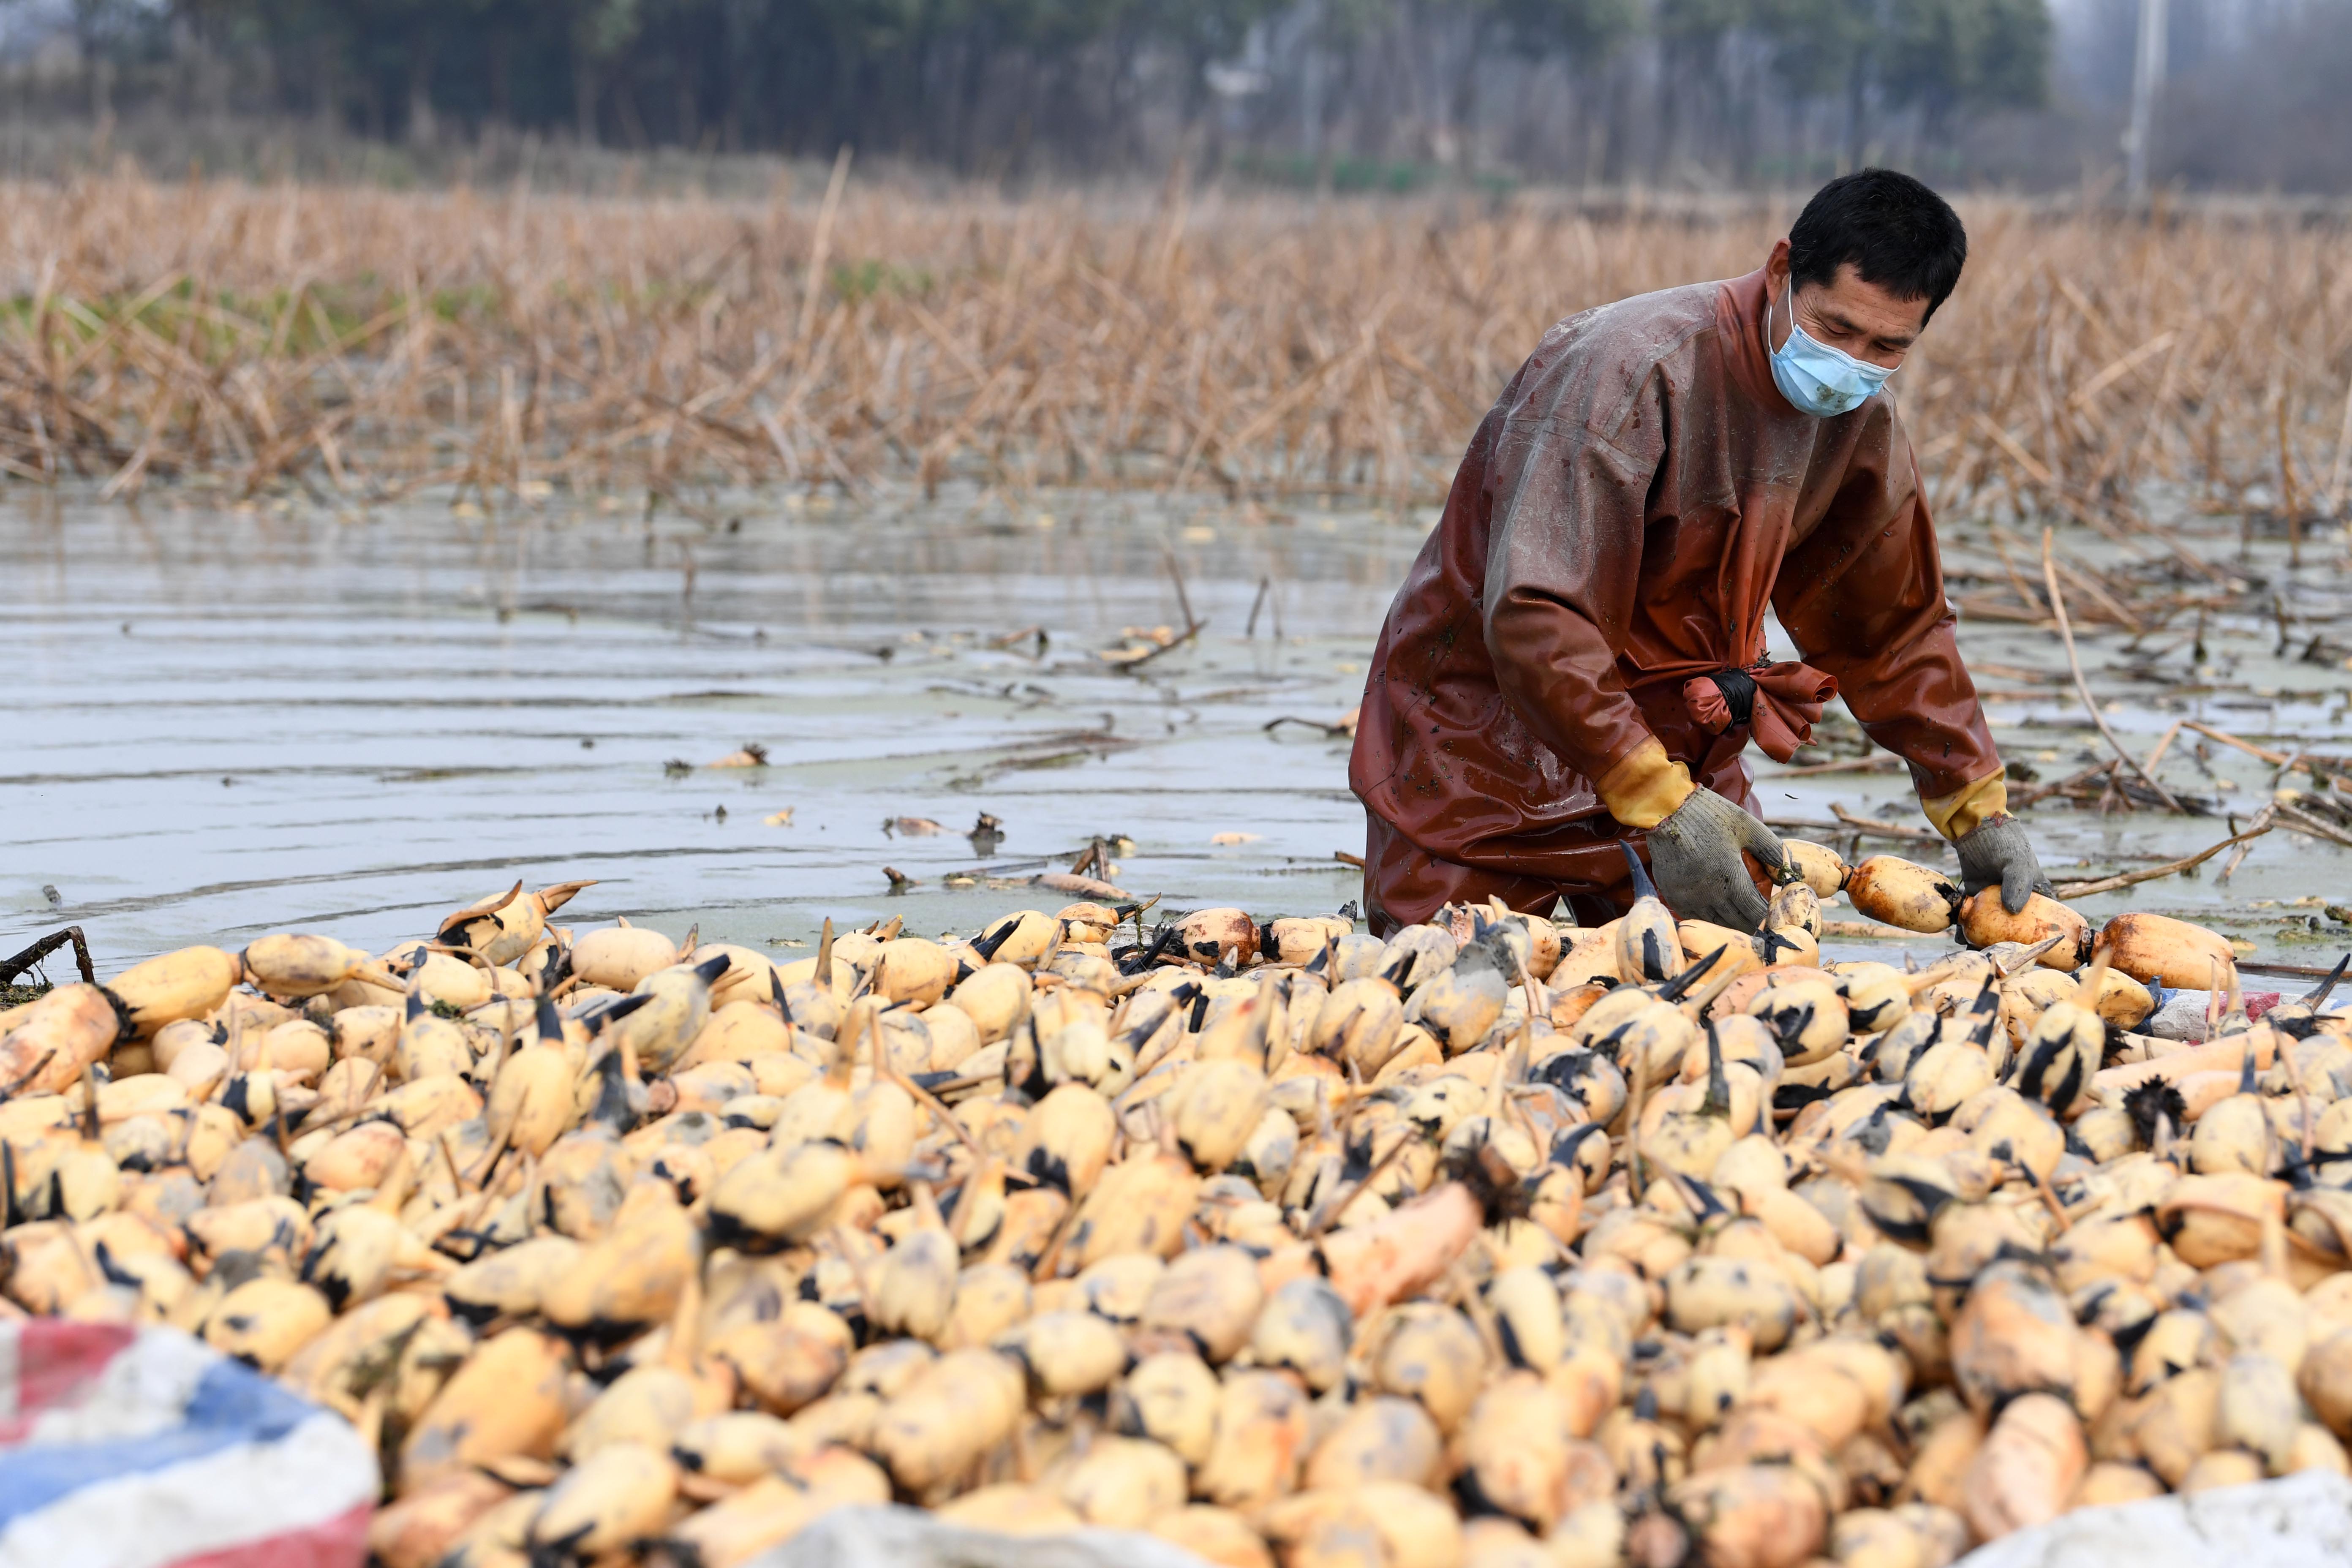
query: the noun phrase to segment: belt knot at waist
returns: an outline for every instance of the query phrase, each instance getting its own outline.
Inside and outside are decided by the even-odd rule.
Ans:
[[[1759,747],[1776,761],[1786,763],[1807,742],[1826,702],[1839,691],[1835,679],[1799,661],[1758,662],[1748,666],[1691,677],[1683,683],[1682,695],[1692,718],[1709,733],[1719,735],[1737,726],[1747,726]]]

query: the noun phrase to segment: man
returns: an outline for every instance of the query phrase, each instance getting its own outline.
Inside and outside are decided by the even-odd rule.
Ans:
[[[1425,919],[1444,903],[1491,898],[1539,913],[1563,897],[1584,921],[1606,921],[1630,899],[1621,840],[1646,847],[1658,892],[1678,914],[1753,931],[1766,910],[1742,851],[1769,872],[1785,865],[1778,839],[1755,817],[1741,752],[1749,739],[1783,762],[1806,740],[1826,698],[1840,694],[1874,742],[1906,760],[1928,820],[1956,845],[1969,891],[1997,884],[2012,912],[2047,883],[2022,827],[2007,814],[2002,765],[1956,645],[1934,534],[1908,440],[1883,387],[1959,279],[1967,247],[1958,216],[1927,187],[1902,174],[1867,169],[1823,186],[1759,270],[1737,280],[1675,288],[1591,310],[1553,327],[1480,426],[1457,472],[1443,517],[1398,591],[1371,663],[1349,776],[1369,814],[1365,909],[1378,932]],[[1765,645],[1768,604],[1805,662],[1769,662]]]

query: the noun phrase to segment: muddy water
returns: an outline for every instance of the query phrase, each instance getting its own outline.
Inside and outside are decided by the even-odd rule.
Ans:
[[[898,912],[916,931],[967,930],[1003,908],[1066,901],[1020,879],[1065,867],[1097,836],[1111,841],[1118,884],[1181,908],[1232,900],[1263,912],[1332,910],[1360,891],[1335,851],[1361,849],[1361,816],[1345,786],[1346,742],[1282,718],[1335,721],[1356,702],[1371,636],[1429,519],[1094,497],[1008,506],[970,495],[841,510],[745,497],[693,520],[551,507],[492,520],[428,507],[350,517],[304,507],[20,505],[0,510],[5,746],[0,774],[0,942],[79,921],[107,964],[184,942],[316,927],[377,949],[427,929],[439,913],[517,879],[601,879],[565,915],[583,924],[616,916],[751,943],[807,942],[823,918],[859,924]],[[2348,752],[2342,663],[2273,658],[2271,618],[2212,616],[2201,677],[2183,647],[2129,681],[2108,669],[2120,636],[2084,640],[2117,734],[2141,753],[2184,713],[2266,744]],[[2316,906],[2352,899],[2346,851],[2281,833],[2260,842],[2227,889],[2207,872],[2084,901],[2094,914],[2142,906],[2219,921],[2268,954],[2309,963],[2346,932]],[[2212,841],[2267,796],[2273,770],[2227,748],[2174,743],[2164,776],[2214,800],[2221,816],[2188,821],[2043,806],[2032,816],[2055,875],[2087,877],[2181,855]],[[2099,752],[2047,632],[1990,623],[1963,628],[1970,656],[2033,676],[1980,676],[2006,754],[2058,777]],[[1833,824],[1832,810],[1920,824],[1899,773],[1759,778],[1768,817]],[[1196,640],[1124,670],[1098,657],[1125,629],[1182,626],[1171,557],[1202,629]],[[2334,571],[2315,563],[2284,590],[2319,633],[2341,610]],[[765,767],[709,767],[749,742],[768,749]],[[995,843],[963,836],[984,813],[1004,825]],[[1937,845],[1864,842],[1932,859]]]
[[[0,770],[0,938],[78,920],[108,957],[292,926],[326,928],[378,949],[514,879],[601,878],[570,916],[630,918],[752,942],[903,912],[915,931],[968,928],[993,910],[1066,896],[940,885],[950,871],[995,870],[999,882],[1067,865],[1095,835],[1131,838],[1121,883],[1177,897],[1328,911],[1357,890],[1333,851],[1361,848],[1361,821],[1345,787],[1343,743],[1275,718],[1337,719],[1354,703],[1366,644],[1419,534],[1373,519],[1135,518],[1115,503],[1054,515],[942,505],[853,516],[765,505],[698,524],[545,512],[493,522],[428,509],[371,518],[89,507],[0,512],[7,747]],[[1122,674],[1097,656],[1123,628],[1183,625],[1167,556],[1174,555],[1204,631],[1192,646]],[[768,767],[709,769],[748,741],[768,748]],[[992,849],[961,837],[985,812],[1004,824]],[[908,837],[885,820],[929,818],[947,831]],[[919,884],[892,898],[886,865]]]
[[[2309,539],[2294,563],[2284,541],[2242,541],[2236,520],[2179,516],[2173,534],[2221,576],[2167,582],[2168,551],[2141,537],[2116,545],[2075,529],[2061,537],[2074,559],[2147,587],[2126,607],[2143,622],[2140,634],[2076,621],[2074,628],[2084,675],[2116,742],[2146,760],[2183,721],[2199,722],[2274,753],[2352,757],[2352,568],[2342,532]],[[2352,927],[2327,911],[2352,909],[2352,850],[2330,840],[2280,829],[2254,841],[2225,883],[2228,852],[2189,872],[2071,900],[2095,921],[2136,909],[2196,921],[2229,934],[2246,958],[2299,965],[2328,964],[2352,945]],[[2046,869],[2061,886],[2159,865],[2198,853],[2245,826],[2281,784],[2309,792],[2315,781],[2180,727],[2158,762],[2158,777],[2194,816],[2045,800],[2021,810]],[[2053,629],[1962,616],[1959,637],[2004,757],[2052,784],[2116,754],[2087,714]],[[1759,766],[1759,795],[1768,817],[1835,821],[1835,811],[1919,826],[1907,779],[1897,773],[1774,780],[1769,762]],[[1984,529],[1948,530],[1945,553],[1958,597],[2011,580]],[[1896,852],[1957,869],[1957,860],[1932,846],[1864,838],[1859,853]],[[2038,542],[2004,541],[2038,588]],[[1906,944],[1920,958],[1939,948],[1937,938]],[[2230,604],[2200,614],[2187,600]],[[2086,595],[2068,591],[2079,616]]]

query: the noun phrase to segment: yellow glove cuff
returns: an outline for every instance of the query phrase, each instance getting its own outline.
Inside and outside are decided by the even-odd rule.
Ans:
[[[1612,816],[1626,826],[1645,830],[1655,826],[1683,805],[1696,788],[1684,763],[1670,760],[1661,742],[1652,736],[1595,781],[1595,790]]]
[[[1942,837],[1954,843],[1990,818],[2007,810],[2005,771],[1999,770],[1940,797],[1922,797],[1922,811]]]

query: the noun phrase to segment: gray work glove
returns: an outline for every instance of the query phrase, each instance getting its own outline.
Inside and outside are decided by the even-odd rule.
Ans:
[[[1955,847],[1962,868],[1964,891],[1970,896],[1988,887],[1999,885],[2003,907],[2012,915],[2022,911],[2031,892],[2053,895],[2053,885],[2041,867],[2023,826],[2005,811],[1991,816],[1957,841]]]
[[[1786,874],[1785,854],[1778,838],[1754,816],[1715,792],[1703,787],[1695,790],[1683,805],[1648,833],[1652,875],[1661,898],[1679,917],[1704,921],[1744,931],[1759,931],[1767,914],[1767,901],[1757,890],[1740,856],[1743,849],[1755,856],[1777,879]]]

